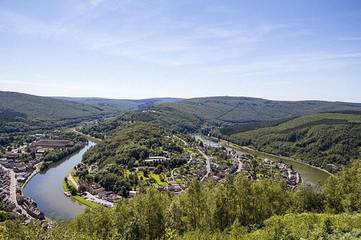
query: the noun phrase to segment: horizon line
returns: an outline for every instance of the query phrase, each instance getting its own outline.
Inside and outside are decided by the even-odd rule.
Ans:
[[[274,99],[255,96],[235,95],[210,95],[204,96],[182,97],[161,96],[153,97],[142,97],[138,98],[126,97],[122,98],[112,97],[105,97],[93,96],[89,97],[79,96],[62,96],[56,95],[52,96],[46,95],[39,95],[34,93],[20,92],[9,90],[0,90],[0,92],[15,93],[28,95],[40,97],[51,98],[64,98],[87,99],[95,99],[118,100],[122,100],[127,101],[125,100],[134,101],[140,100],[163,99],[176,99],[185,100],[205,98],[218,98],[222,97],[237,98],[245,98],[265,100],[273,101],[292,102],[333,102],[350,103],[361,104],[361,102],[345,101],[340,100],[322,99],[299,99],[295,100],[285,99]]]

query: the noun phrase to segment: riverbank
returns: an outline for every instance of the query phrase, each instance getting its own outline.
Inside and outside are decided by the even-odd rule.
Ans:
[[[40,172],[40,167],[43,162],[41,162],[35,165],[35,169],[31,174],[25,181],[22,185],[21,183],[20,190],[22,196],[23,190],[27,184],[34,176]]]
[[[68,185],[70,183],[72,187],[76,188],[76,187],[68,177],[66,177],[68,180],[68,184],[67,183],[64,178],[62,185],[64,191],[64,195],[66,193],[68,193],[70,198],[75,201],[79,202],[79,203],[84,205],[92,209],[101,207],[102,206],[98,204],[87,200],[81,196],[79,195],[71,195],[71,192]]]

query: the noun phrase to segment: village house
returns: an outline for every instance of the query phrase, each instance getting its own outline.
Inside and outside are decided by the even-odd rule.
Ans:
[[[37,205],[31,198],[22,196],[23,195],[17,195],[17,200],[18,204],[22,206],[29,215],[34,218],[41,220],[45,219],[45,215],[37,208]]]
[[[168,184],[168,186],[166,188],[168,191],[176,193],[183,191],[183,188],[178,184],[174,181],[170,181]]]
[[[135,197],[137,193],[136,191],[129,191],[129,197]]]
[[[149,163],[160,163],[168,160],[170,159],[163,156],[151,156],[144,160],[144,162]]]

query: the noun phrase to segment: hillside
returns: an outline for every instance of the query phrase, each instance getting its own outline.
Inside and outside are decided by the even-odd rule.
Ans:
[[[177,102],[183,100],[176,98],[160,98],[142,99],[138,100],[124,99],[118,99],[96,98],[82,98],[62,97],[58,97],[55,99],[60,99],[80,103],[90,105],[111,112],[121,112],[140,109],[149,107],[157,105],[163,103],[172,103]]]
[[[174,102],[180,101],[180,99],[172,98],[160,98],[137,100],[126,100],[94,98],[70,98],[64,97],[60,98],[48,97],[43,97],[21,93],[0,91],[0,123],[1,129],[0,133],[9,133],[22,132],[50,126],[61,126],[65,124],[78,122],[82,120],[97,118],[106,115],[113,115],[117,113],[122,112],[146,108],[152,106],[163,103]]]
[[[78,103],[46,97],[37,96],[20,93],[10,92],[6,92],[0,91],[0,110],[8,116],[6,121],[17,120],[15,119],[32,120],[55,120],[70,119],[82,117],[86,117],[104,113],[104,109],[85,104]]]
[[[92,183],[99,184],[106,189],[117,193],[124,197],[128,196],[130,190],[138,190],[141,188],[149,186],[164,186],[167,184],[166,175],[171,176],[170,172],[177,166],[187,163],[189,159],[189,155],[183,151],[183,143],[169,132],[159,127],[148,124],[140,123],[134,124],[126,124],[113,133],[85,154],[81,165],[76,172],[80,179]],[[158,156],[158,160],[148,160],[152,156]],[[90,173],[90,168],[95,168],[98,170]]]
[[[184,131],[193,131],[203,127],[219,127],[223,134],[230,134],[238,132],[241,130],[248,130],[266,126],[271,126],[284,120],[303,115],[321,112],[338,111],[361,111],[361,104],[357,103],[332,102],[318,101],[274,101],[256,98],[236,97],[207,97],[205,98],[199,98],[189,99],[173,103],[169,103],[161,104],[152,108],[148,111],[141,111],[133,113],[128,117],[135,120],[150,121],[163,125],[167,125],[177,130]]]
[[[95,106],[46,97],[42,97],[20,93],[0,91],[0,134],[12,134],[47,128],[52,127],[57,127],[74,123],[76,123],[82,120],[97,118],[98,117],[110,113],[106,110]]]
[[[334,170],[347,164],[353,159],[361,157],[361,114],[331,113],[319,113],[296,118],[273,127],[262,128],[256,130],[238,133],[231,136],[231,140],[242,145],[248,145],[262,151],[272,153],[277,155],[290,156],[300,159],[308,163],[325,168],[329,170]]]

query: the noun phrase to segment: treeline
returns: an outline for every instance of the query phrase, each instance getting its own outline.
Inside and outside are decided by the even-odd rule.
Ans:
[[[118,239],[356,239],[360,237],[361,231],[361,198],[357,197],[361,195],[361,165],[358,161],[344,171],[329,179],[319,193],[307,188],[300,188],[294,192],[287,191],[283,184],[264,180],[258,181],[251,181],[241,176],[228,178],[224,184],[202,184],[196,181],[192,183],[186,193],[177,196],[155,190],[151,190],[132,199],[126,199],[121,201],[112,209],[101,208],[90,211],[67,223],[60,223],[48,230],[42,228],[35,222],[29,225],[23,225],[13,221],[8,221],[0,225],[0,235],[5,239],[29,240],[34,239]]]
[[[87,142],[80,142],[75,144],[71,147],[67,147],[63,149],[56,149],[49,152],[45,155],[44,160],[46,162],[54,162],[59,161],[72,154],[78,151],[84,147],[86,143]]]

